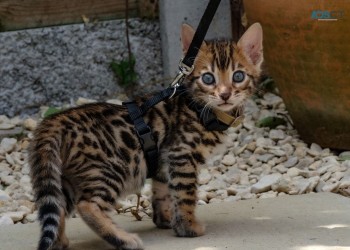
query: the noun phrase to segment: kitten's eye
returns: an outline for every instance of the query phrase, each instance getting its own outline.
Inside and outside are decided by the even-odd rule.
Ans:
[[[203,83],[207,85],[211,85],[215,84],[215,76],[214,78],[213,74],[209,73],[204,73],[206,74],[203,74],[201,78],[202,78]]]
[[[243,71],[239,70],[235,72],[234,71],[233,77],[233,81],[237,83],[238,83],[242,82],[245,78],[245,73]]]

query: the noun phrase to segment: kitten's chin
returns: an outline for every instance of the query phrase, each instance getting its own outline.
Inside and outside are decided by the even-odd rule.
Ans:
[[[215,108],[224,112],[230,113],[231,112],[236,108],[233,104],[228,103],[225,103],[221,104],[216,105],[216,107]]]

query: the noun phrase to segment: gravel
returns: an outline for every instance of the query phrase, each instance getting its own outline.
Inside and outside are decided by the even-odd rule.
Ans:
[[[288,123],[273,129],[255,127],[256,122],[265,117],[270,116],[289,117],[281,98],[269,92],[261,98],[248,101],[245,111],[246,115],[244,123],[235,128],[230,128],[227,133],[231,143],[227,148],[222,157],[218,156],[205,168],[199,170],[198,181],[198,204],[203,205],[211,203],[230,202],[236,202],[240,200],[271,198],[286,195],[298,195],[313,192],[332,192],[350,196],[350,152],[342,152],[338,155],[329,149],[321,147],[315,143],[308,145],[301,140],[292,125]],[[15,117],[11,119],[0,115],[0,124],[2,128],[12,128],[6,130],[1,128],[0,157],[0,225],[10,225],[18,223],[30,223],[36,221],[37,213],[34,205],[27,160],[27,148],[33,131],[38,123],[38,119],[29,118],[24,120]],[[137,195],[130,195],[124,200],[120,201],[116,208],[118,212],[131,212],[136,216],[149,216],[151,212],[150,200],[152,193],[149,179],[140,195],[140,209],[136,212]],[[21,128],[20,131],[24,131],[24,136],[14,136],[11,132],[13,128]],[[80,98],[78,104],[94,101],[88,99]],[[118,100],[110,100],[110,102],[118,103]],[[41,112],[45,112],[45,108]]]

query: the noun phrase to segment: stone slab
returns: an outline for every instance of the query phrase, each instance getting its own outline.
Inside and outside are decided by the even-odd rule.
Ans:
[[[156,250],[224,250],[229,249],[252,250],[282,250],[333,250],[337,249],[344,250],[350,250],[350,199],[332,193],[320,193],[295,196],[288,196],[269,199],[258,199],[228,203],[230,202],[200,206],[198,210],[198,215],[207,226],[207,234],[197,238],[176,238],[172,230],[163,230],[155,228],[149,217],[140,222],[128,215],[119,215],[115,217],[120,226],[131,232],[138,233],[145,243],[145,249]],[[17,225],[0,227],[0,250],[34,250],[39,236],[38,229],[38,224]],[[71,243],[70,250],[92,250],[96,249],[103,250],[113,249],[96,236],[80,219],[69,219],[67,233]]]

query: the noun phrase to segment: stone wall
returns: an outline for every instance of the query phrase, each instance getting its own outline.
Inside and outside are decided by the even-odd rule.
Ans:
[[[0,33],[0,113],[10,116],[35,113],[41,105],[60,105],[71,102],[79,97],[91,98],[101,100],[106,99],[123,91],[118,85],[115,77],[109,66],[112,60],[120,60],[127,57],[127,48],[125,34],[125,20],[112,21],[52,27]],[[162,70],[159,25],[159,21],[146,21],[138,19],[130,19],[130,37],[132,50],[136,58],[136,70],[139,75],[139,86],[136,90],[147,90],[149,86],[162,79]]]

